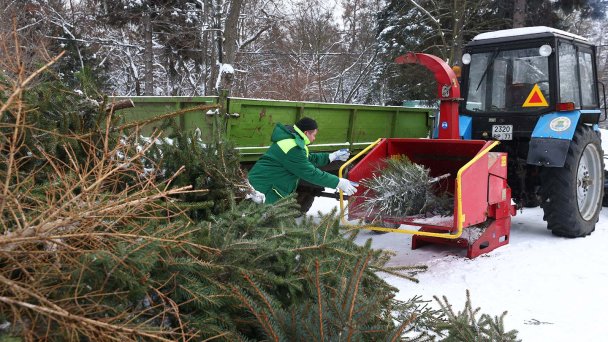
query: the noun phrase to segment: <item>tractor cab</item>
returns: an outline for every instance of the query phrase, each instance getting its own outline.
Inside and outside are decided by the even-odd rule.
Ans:
[[[537,123],[539,116],[547,113],[564,111],[583,110],[581,119],[583,123],[597,123],[599,119],[595,48],[586,38],[563,31],[547,27],[527,27],[479,34],[466,46],[462,57],[463,67],[462,88],[461,93],[465,100],[460,103],[459,113],[472,119],[469,139],[528,140]],[[584,112],[591,109],[592,113]]]
[[[462,98],[459,105],[459,135],[465,139],[501,140],[497,150],[509,155],[508,177],[514,200],[521,207],[542,206],[549,230],[556,235],[571,237],[586,236],[592,232],[599,217],[604,189],[604,163],[598,124],[601,118],[596,67],[596,48],[586,38],[560,30],[541,26],[495,31],[477,35],[464,49],[461,88]]]

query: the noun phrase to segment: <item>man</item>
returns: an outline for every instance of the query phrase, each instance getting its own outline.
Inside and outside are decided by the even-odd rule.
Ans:
[[[260,158],[249,172],[248,177],[250,183],[256,191],[257,196],[252,196],[255,202],[272,204],[280,199],[289,195],[295,191],[300,179],[324,187],[341,189],[347,196],[356,193],[356,186],[348,180],[323,171],[318,168],[336,160],[346,161],[350,154],[347,150],[341,150],[331,153],[310,153],[307,146],[315,141],[318,130],[317,121],[305,117],[292,126],[277,124],[274,129],[271,138],[272,144],[265,154]]]

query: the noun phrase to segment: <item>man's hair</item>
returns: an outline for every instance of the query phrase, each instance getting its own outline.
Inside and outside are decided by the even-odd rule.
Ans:
[[[311,118],[305,117],[295,123],[295,127],[296,125],[300,130],[304,132],[305,131],[314,130],[318,128],[317,122]]]

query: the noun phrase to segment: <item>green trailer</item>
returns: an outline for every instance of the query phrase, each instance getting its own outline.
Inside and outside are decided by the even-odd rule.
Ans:
[[[269,146],[271,133],[276,123],[292,124],[302,117],[310,117],[316,120],[320,128],[315,143],[309,147],[311,151],[332,151],[346,147],[354,153],[360,151],[379,138],[428,138],[434,119],[434,110],[427,108],[410,108],[395,106],[383,106],[268,100],[228,97],[224,106],[225,110],[204,110],[184,111],[191,108],[206,105],[218,104],[219,97],[156,97],[140,96],[138,97],[114,97],[114,101],[130,99],[135,106],[120,111],[127,122],[141,121],[176,111],[185,112],[177,117],[179,127],[183,130],[201,130],[203,140],[209,136],[215,122],[214,115],[226,115],[228,119],[224,129],[226,136],[240,149],[242,167],[247,170],[265,151]],[[334,196],[323,193],[324,189],[303,182],[298,189],[299,201],[305,211],[311,204],[315,196]],[[150,134],[158,123],[153,122],[141,128],[142,134]],[[333,162],[324,169],[335,174],[340,164]]]

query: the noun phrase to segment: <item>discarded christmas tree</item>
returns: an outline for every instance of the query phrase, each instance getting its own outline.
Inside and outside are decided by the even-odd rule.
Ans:
[[[160,126],[161,130],[172,132],[169,137],[160,137],[148,152],[145,158],[152,164],[158,164],[158,168],[163,171],[157,173],[157,180],[163,180],[179,172],[172,184],[173,187],[192,186],[194,191],[180,195],[178,206],[182,209],[186,210],[192,219],[199,220],[208,219],[211,214],[218,214],[234,206],[235,201],[244,197],[243,189],[247,189],[245,177],[240,167],[239,161],[240,155],[233,142],[225,140],[220,131],[220,127],[225,127],[225,118],[215,117],[214,130],[205,133],[210,135],[203,141],[200,131],[181,131],[174,120],[166,120]]]
[[[351,210],[363,213],[374,221],[389,218],[397,218],[416,215],[434,216],[439,215],[450,215],[453,211],[453,197],[447,192],[446,179],[450,174],[441,175],[436,177],[431,176],[430,170],[422,165],[414,163],[404,155],[398,158],[387,159],[385,164],[378,167],[373,173],[372,177],[362,180],[361,183],[365,189],[360,195],[354,196],[351,200]]]
[[[515,334],[503,331],[501,318],[477,321],[460,319],[462,315],[431,310],[418,296],[405,302],[395,300],[397,289],[389,285],[378,272],[411,279],[426,266],[387,266],[391,253],[371,248],[371,241],[355,244],[356,231],[342,231],[335,214],[297,220],[299,213],[293,196],[268,206],[238,200],[238,159],[222,140],[201,144],[189,132],[175,138],[177,143],[155,155],[156,135],[142,145],[137,134],[128,134],[125,126],[117,126],[112,105],[110,111],[104,102],[92,102],[58,83],[40,80],[34,88],[25,87],[29,83],[10,79],[4,61],[0,61],[0,212],[0,341],[351,341],[432,341],[436,336],[467,337],[480,330],[494,340]],[[184,200],[193,203],[219,202],[219,198],[231,205],[217,205],[206,221],[182,205]],[[227,189],[211,199],[194,195],[211,193],[223,187]],[[14,75],[28,74],[19,60]],[[178,147],[197,159],[190,165],[186,154],[177,154]],[[56,88],[64,96],[60,102],[50,96]],[[51,64],[31,74],[42,74]]]

